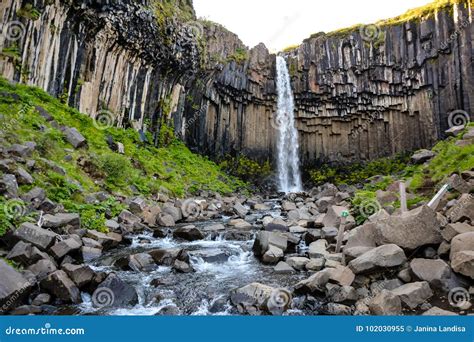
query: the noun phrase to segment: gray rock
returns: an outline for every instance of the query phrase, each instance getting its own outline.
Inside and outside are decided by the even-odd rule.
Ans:
[[[45,229],[39,227],[31,223],[23,223],[16,231],[15,229],[14,235],[21,240],[32,244],[43,250],[46,250],[54,244],[58,237],[57,234]]]
[[[42,310],[40,307],[33,305],[23,305],[16,308],[9,313],[10,315],[17,316],[35,315],[43,313],[42,312]]]
[[[82,265],[64,264],[62,268],[70,278],[77,286],[77,287],[81,289],[85,287],[91,283],[96,275],[94,271],[90,267],[86,265]]]
[[[270,244],[268,250],[264,253],[262,257],[262,261],[265,263],[274,264],[278,262],[284,255],[284,251],[278,247],[271,245]]]
[[[290,257],[286,259],[286,263],[295,269],[300,271],[304,270],[306,265],[306,264],[311,260],[305,257]]]
[[[288,226],[274,223],[269,223],[265,228],[266,231],[275,231],[286,232],[289,230]]]
[[[47,259],[43,259],[41,260],[27,268],[29,269],[28,270],[34,274],[38,280],[42,280],[43,279],[50,274],[56,271],[57,269],[56,264],[52,261]]]
[[[20,273],[8,264],[2,259],[0,259],[0,275],[1,273],[0,282],[0,313],[4,313],[22,302],[22,300],[28,296],[34,284],[32,283]]]
[[[351,286],[340,286],[335,284],[327,283],[326,286],[326,295],[331,302],[340,303],[345,303],[352,302],[352,303],[356,301],[358,296],[355,289]]]
[[[49,294],[45,293],[41,293],[34,298],[32,302],[32,305],[36,306],[40,306],[48,304],[51,302],[51,297]]]
[[[125,210],[124,210],[119,214],[118,218],[118,222],[133,226],[134,224],[139,223],[141,222],[141,218],[135,215],[129,211]]]
[[[298,293],[303,293],[325,292],[325,287],[328,282],[334,283],[338,284],[342,286],[349,286],[354,282],[355,276],[353,272],[347,267],[341,266],[339,265],[334,268],[327,268],[316,273],[312,275],[308,278],[300,282],[295,285],[295,291]]]
[[[119,234],[111,232],[106,234],[104,233],[93,230],[87,230],[86,234],[86,238],[87,237],[97,241],[98,242],[102,245],[103,249],[107,250],[118,246],[122,241],[122,236]]]
[[[437,218],[436,212],[426,206],[424,206],[400,215],[393,215],[385,219],[376,221],[376,241],[377,245],[390,244],[395,244],[403,248],[410,249],[414,249],[421,246],[431,244],[437,244],[441,243],[443,239],[440,230],[440,223]]]
[[[81,248],[82,258],[84,261],[85,262],[89,262],[98,258],[102,255],[102,249],[84,246]]]
[[[210,232],[214,232],[221,231],[225,230],[225,226],[223,224],[217,223],[216,224],[212,224],[203,228],[204,231]]]
[[[459,135],[463,131],[465,127],[464,125],[459,125],[461,126],[453,126],[444,132],[448,136],[455,136]]]
[[[284,261],[280,261],[274,268],[275,273],[280,274],[291,274],[295,273],[295,270],[289,265],[285,262]]]
[[[15,173],[18,184],[26,185],[30,185],[34,183],[34,180],[32,176],[24,169],[20,167],[19,166]]]
[[[455,253],[451,259],[451,266],[455,272],[467,276],[474,280],[474,250],[463,250]]]
[[[328,303],[326,307],[326,313],[329,315],[335,315],[339,316],[344,315],[351,315],[352,313],[351,308],[348,306],[342,304],[336,303]]]
[[[4,174],[2,178],[0,178],[0,194],[4,194],[5,195],[9,198],[17,198],[18,196],[18,184],[15,176],[11,174]]]
[[[132,199],[129,205],[130,212],[134,214],[135,215],[139,215],[143,213],[146,209],[147,208],[147,204],[145,200],[144,199],[140,197],[137,197]]]
[[[137,253],[139,254],[130,255],[129,258],[129,262],[128,264],[131,269],[136,272],[147,272],[153,270],[156,266],[156,265],[153,259],[149,254],[145,253]]]
[[[451,261],[453,259],[455,254],[462,251],[474,251],[474,232],[466,232],[468,233],[463,233],[458,235],[453,238],[451,242],[450,257]]]
[[[181,209],[176,207],[172,205],[165,205],[163,209],[163,212],[172,216],[175,223],[183,219],[183,215]]]
[[[456,204],[449,209],[446,214],[450,221],[454,223],[459,221],[468,220],[472,223],[474,222],[474,196],[470,194],[463,194],[456,203]]]
[[[463,233],[470,232],[474,232],[474,226],[469,225],[468,223],[460,222],[455,222],[457,223],[453,223],[446,225],[446,226],[442,231],[441,233],[444,239],[449,242],[456,236]]]
[[[323,258],[312,258],[314,259],[310,259],[310,260],[305,266],[305,268],[309,271],[318,271],[324,268],[325,264],[325,259]]]
[[[435,306],[426,311],[421,315],[426,316],[450,316],[459,315],[454,312],[453,312],[439,308]]]
[[[282,210],[287,211],[296,210],[297,208],[295,204],[295,203],[288,201],[283,201],[281,206],[282,208]]]
[[[427,161],[431,159],[436,156],[436,154],[429,150],[424,149],[417,151],[411,158],[411,162],[414,164],[422,164]]]
[[[174,218],[170,214],[162,213],[158,215],[157,220],[157,224],[161,226],[168,227],[173,227],[175,226],[175,222]]]
[[[422,304],[428,299],[432,297],[433,293],[430,287],[428,282],[423,281],[421,282],[416,282],[403,285],[400,287],[393,290],[392,289],[392,293],[400,298],[403,304],[412,309],[413,309]]]
[[[174,230],[173,233],[173,237],[176,238],[185,239],[183,240],[191,241],[200,240],[204,238],[204,236],[200,230],[194,226],[192,225],[187,225],[189,226],[180,227]]]
[[[58,298],[64,302],[77,304],[82,302],[79,290],[72,280],[69,278],[65,272],[61,270],[57,270],[49,275],[41,281],[41,287]]]
[[[75,128],[66,128],[64,132],[66,140],[75,148],[79,148],[85,146],[87,143],[87,141],[83,135]]]
[[[285,290],[278,290],[272,287],[258,283],[252,283],[245,286],[231,291],[230,297],[232,304],[236,306],[240,313],[244,313],[257,314],[261,311],[272,311],[277,305],[279,310],[280,311],[285,311],[291,306],[291,296],[289,292]]]
[[[288,244],[288,239],[280,233],[276,232],[260,231],[257,235],[253,247],[253,251],[256,256],[263,256],[268,249],[272,246],[278,247],[280,249],[284,252],[287,248]]]
[[[402,315],[402,309],[400,297],[394,294],[391,291],[383,289],[382,291],[369,301],[368,306],[371,314],[376,315]]]
[[[382,268],[393,267],[401,265],[406,261],[406,256],[402,249],[396,245],[391,244],[389,245],[384,245],[371,250],[363,254],[349,263],[349,268],[356,274],[364,273],[368,273],[380,270]]]
[[[211,263],[223,263],[227,261],[228,261],[230,255],[224,251],[216,248],[217,249],[206,249],[190,251],[189,253],[190,257],[199,258],[206,262]]]
[[[138,304],[138,295],[134,287],[126,283],[117,276],[116,274],[112,273],[107,277],[105,281],[101,283],[95,292],[97,299],[101,293],[108,294],[107,303],[107,307],[120,307],[133,306]],[[99,301],[93,301],[94,306],[102,306]]]
[[[173,264],[173,269],[181,273],[190,273],[194,271],[194,270],[190,264],[184,261],[176,259]]]
[[[308,253],[310,258],[318,258],[323,257],[327,254],[328,254],[327,250],[328,244],[326,240],[322,239],[321,239],[311,243],[308,248]]]
[[[438,281],[444,279],[449,279],[451,275],[451,270],[448,264],[442,260],[438,259],[434,260],[416,258],[411,261],[410,265],[411,269],[414,274],[419,280],[426,281],[430,283]]]
[[[32,204],[36,207],[40,205],[46,198],[46,193],[44,189],[37,187],[36,187],[31,190],[25,194],[20,197],[26,202]]]
[[[75,229],[80,229],[80,215],[75,213],[70,214],[68,213],[59,213],[61,214],[52,215],[48,214],[43,216],[43,223],[42,227],[47,228],[52,228],[52,229],[65,227],[70,226]]]
[[[233,209],[234,213],[240,217],[240,218],[244,219],[248,212],[248,209],[246,208],[241,204],[237,202],[238,203],[235,203],[232,209]]]
[[[189,256],[183,249],[177,248],[172,248],[168,249],[158,249],[148,252],[152,257],[156,264],[161,265],[171,266],[176,259],[181,260],[187,262],[189,261]]]
[[[82,243],[81,239],[77,236],[76,236],[58,242],[50,248],[51,254],[57,259],[61,259],[65,256],[72,253],[77,251],[82,247]]]

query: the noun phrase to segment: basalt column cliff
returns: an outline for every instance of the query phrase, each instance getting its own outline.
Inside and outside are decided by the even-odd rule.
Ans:
[[[197,20],[189,1],[175,1],[180,15],[168,11],[166,2],[156,0],[82,1],[9,0],[0,5],[1,52],[0,67],[1,74],[12,80],[38,86],[93,117],[104,111],[114,114],[114,124],[159,132],[163,125],[173,125],[176,135],[197,151],[214,157],[240,153],[259,160],[274,160],[278,123],[274,120],[276,108],[275,57],[262,44],[248,50],[234,34],[215,24]],[[474,109],[473,21],[473,5],[470,0],[448,3],[439,9],[421,13],[418,17],[384,22],[375,26],[354,28],[328,34],[315,34],[293,50],[284,53],[290,71],[295,99],[297,127],[300,141],[300,158],[304,164],[332,161],[345,162],[365,160],[430,146],[442,136],[452,112],[473,116]]]

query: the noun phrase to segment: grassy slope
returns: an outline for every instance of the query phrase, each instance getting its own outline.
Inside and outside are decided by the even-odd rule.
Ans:
[[[9,144],[35,141],[38,146],[34,156],[38,170],[33,175],[36,183],[32,186],[22,186],[21,191],[27,191],[36,185],[46,189],[49,199],[64,204],[67,209],[80,212],[91,228],[102,229],[103,214],[107,209],[116,214],[120,207],[114,200],[96,206],[85,204],[84,199],[87,194],[99,191],[104,189],[116,194],[128,195],[137,194],[150,196],[165,192],[177,196],[183,196],[195,193],[200,190],[206,190],[227,193],[234,192],[246,186],[236,178],[227,176],[217,165],[206,158],[192,153],[183,143],[174,140],[165,148],[158,148],[140,143],[138,132],[130,129],[109,128],[105,130],[98,129],[91,118],[69,107],[37,88],[20,85],[13,85],[0,77],[0,92],[19,95],[19,102],[9,96],[0,95],[0,113],[4,116],[0,122],[0,130]],[[88,141],[88,147],[75,150],[70,144],[66,142],[61,131],[49,124],[34,107],[38,105],[46,109],[59,124],[77,128]],[[107,136],[112,136],[114,141],[123,143],[125,147],[125,156],[111,151],[106,141]],[[66,170],[67,174],[63,176],[53,171],[41,158],[49,159]],[[85,160],[89,166],[87,172],[77,164],[81,160]],[[67,162],[67,156],[72,156],[71,160]],[[2,218],[0,213],[0,225],[2,225]]]

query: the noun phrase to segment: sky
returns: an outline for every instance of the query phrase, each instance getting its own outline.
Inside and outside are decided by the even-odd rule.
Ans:
[[[208,19],[223,25],[228,29],[238,35],[245,45],[252,47],[262,42],[272,51],[279,51],[288,46],[301,43],[303,39],[307,38],[313,33],[322,31],[327,32],[361,23],[368,24],[384,19],[400,15],[409,9],[427,4],[431,0],[289,0],[193,0],[197,16]]]

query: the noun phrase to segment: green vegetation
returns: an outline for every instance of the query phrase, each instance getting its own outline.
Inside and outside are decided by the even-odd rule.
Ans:
[[[253,184],[259,185],[266,178],[272,174],[272,166],[268,160],[261,164],[243,155],[239,155],[236,157],[227,156],[219,165],[228,173]]]
[[[175,139],[170,128],[165,147],[157,147],[141,142],[139,135],[134,129],[100,128],[90,117],[62,104],[58,99],[53,98],[38,88],[11,84],[0,77],[0,112],[3,116],[0,122],[0,133],[8,144],[33,141],[38,145],[32,157],[36,162],[34,175],[35,184],[21,187],[21,191],[27,191],[36,186],[45,188],[48,198],[64,205],[66,209],[80,213],[85,227],[101,230],[107,213],[120,211],[120,204],[114,201],[91,205],[86,203],[85,199],[88,194],[104,190],[121,195],[141,194],[146,196],[167,193],[177,196],[183,196],[203,190],[216,191],[224,194],[234,192],[247,186],[241,181],[226,175],[217,165],[206,158],[192,153],[183,143]],[[49,113],[59,125],[77,128],[87,140],[87,146],[76,150],[67,142],[57,125],[53,125],[41,116],[36,106],[40,106]],[[112,151],[107,143],[107,137],[123,144],[125,151],[124,155]],[[5,228],[7,220],[0,209],[0,225]],[[148,140],[152,141],[151,133],[146,133]]]
[[[243,62],[244,61],[248,59],[248,53],[246,49],[242,48],[237,48],[235,52],[227,57],[227,61],[234,61],[237,63]]]
[[[17,11],[17,15],[20,17],[26,18],[30,20],[37,20],[40,18],[41,14],[41,12],[31,4],[29,3]]]
[[[191,21],[195,19],[194,9],[193,8],[189,1],[183,0],[153,0],[151,3],[152,8],[158,21],[161,26],[164,26],[167,19],[175,18],[182,22]]]
[[[285,52],[289,52],[296,49],[301,45],[299,44],[293,44],[295,45],[291,45],[286,47],[281,51]]]
[[[310,170],[309,173],[311,180],[317,185],[318,185],[328,182],[339,184],[343,183],[349,185],[367,182],[372,177],[378,175],[389,175],[398,173],[404,170],[409,159],[408,154],[404,154],[391,158],[382,158],[366,163],[357,163],[347,166],[347,165],[335,167],[323,166],[321,168]],[[389,182],[386,179],[385,182]]]

